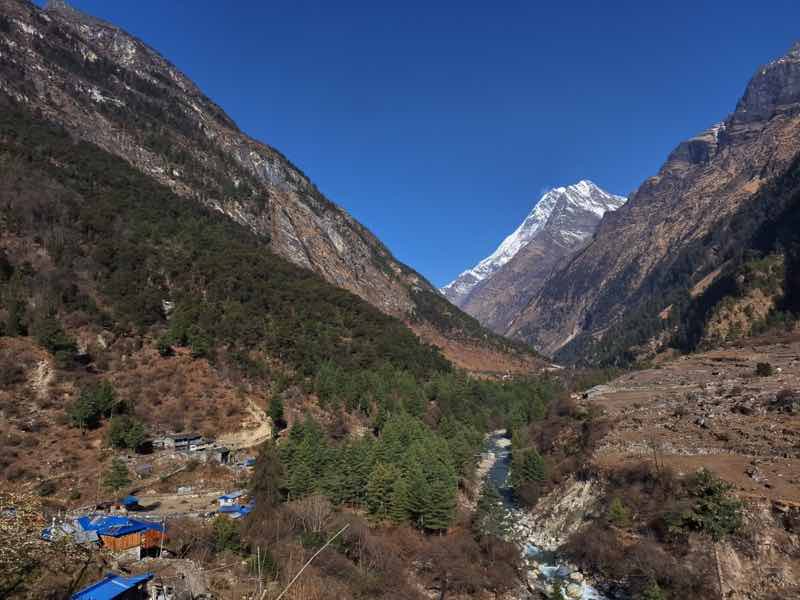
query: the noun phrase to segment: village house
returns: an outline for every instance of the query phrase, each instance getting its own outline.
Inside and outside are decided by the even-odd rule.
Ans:
[[[219,506],[217,513],[233,519],[238,519],[243,517],[250,513],[254,509],[255,505],[254,501],[245,502],[247,495],[244,490],[239,490],[223,495],[218,498]]]
[[[202,435],[195,433],[171,433],[157,437],[152,440],[152,445],[154,449],[163,449],[181,451],[189,451],[193,445],[196,448],[201,445],[206,443]]]
[[[152,597],[147,588],[148,584],[154,577],[154,573],[149,573],[127,577],[115,574],[110,572],[105,578],[86,587],[71,596],[71,600],[147,600]]]
[[[230,449],[224,446],[216,444],[213,440],[206,439],[202,435],[194,433],[171,433],[153,438],[150,443],[153,449],[158,450],[170,450],[178,452],[191,453],[197,455],[198,459],[204,461],[213,460],[223,464],[228,464],[230,457]]]
[[[230,458],[230,449],[224,446],[216,446],[211,448],[208,453],[210,458],[223,465],[228,463]]]
[[[69,537],[78,543],[91,542],[100,544],[111,551],[117,553],[135,551],[138,560],[147,554],[157,554],[167,538],[163,525],[158,523],[135,519],[118,515],[104,515],[95,517],[83,516],[66,523],[54,524],[42,531],[42,538],[49,541],[55,541],[64,537]]]
[[[137,558],[141,558],[144,553],[157,553],[166,537],[163,526],[158,523],[132,519],[120,516],[106,516],[90,520],[85,516],[77,520],[88,530],[94,529],[97,533],[101,544],[113,552],[123,552],[136,550]]]
[[[220,507],[237,505],[241,503],[244,498],[245,494],[245,490],[237,490],[224,495],[219,497],[218,500]]]

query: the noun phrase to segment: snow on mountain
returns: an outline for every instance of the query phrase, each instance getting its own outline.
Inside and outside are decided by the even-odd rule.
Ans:
[[[489,278],[508,262],[547,225],[553,215],[553,211],[562,200],[566,208],[558,216],[560,220],[568,220],[563,213],[569,213],[571,209],[593,212],[600,217],[607,211],[616,209],[624,203],[626,198],[607,193],[589,180],[582,180],[574,185],[554,188],[546,192],[539,200],[529,214],[516,230],[503,240],[494,252],[470,269],[463,272],[452,282],[439,289],[449,300],[458,306],[462,306],[471,291],[481,282]],[[568,223],[564,223],[564,227],[557,232],[565,238],[585,237],[591,234],[584,231],[570,231]]]

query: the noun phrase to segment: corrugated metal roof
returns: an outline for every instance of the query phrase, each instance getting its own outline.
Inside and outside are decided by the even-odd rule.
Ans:
[[[244,490],[236,490],[238,491],[231,492],[222,496],[219,497],[219,500],[234,500],[244,495],[245,494]]]
[[[132,519],[125,516],[99,516],[92,519],[86,517],[82,517],[78,519],[84,529],[88,531],[96,531],[98,535],[118,537],[141,531],[151,529],[157,531],[163,531],[163,526],[157,523]]]
[[[126,577],[110,573],[105,578],[87,587],[72,595],[72,600],[113,600],[118,597],[137,586],[150,580],[154,577],[154,573],[148,573],[141,575]]]
[[[233,504],[233,505],[222,506],[218,509],[218,513],[227,515],[233,518],[240,518],[252,512],[255,505],[254,501],[244,505]]]

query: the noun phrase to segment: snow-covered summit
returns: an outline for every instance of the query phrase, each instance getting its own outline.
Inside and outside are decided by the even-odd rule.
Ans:
[[[463,272],[452,282],[439,290],[451,301],[460,306],[474,288],[481,282],[489,278],[508,262],[552,220],[558,206],[560,213],[568,213],[572,211],[588,211],[600,217],[609,210],[615,210],[625,202],[625,198],[607,193],[589,180],[582,180],[577,183],[566,187],[556,187],[544,193],[523,222],[507,237],[501,243],[494,252],[470,269]],[[576,232],[565,230],[561,235],[574,236]],[[559,215],[558,221],[564,221],[564,215]]]

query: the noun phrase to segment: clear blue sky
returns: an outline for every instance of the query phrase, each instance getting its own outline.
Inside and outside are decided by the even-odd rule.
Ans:
[[[322,191],[374,231],[400,259],[441,285],[484,256],[521,221],[544,188],[589,178],[612,192],[627,194],[654,173],[675,144],[722,119],[734,106],[755,68],[781,54],[800,36],[800,3],[795,0],[675,0],[668,2],[598,0],[546,2],[530,0],[489,1],[334,1],[72,0],[74,6],[119,25],[151,44],[191,77],[250,134],[278,148],[311,177]]]

